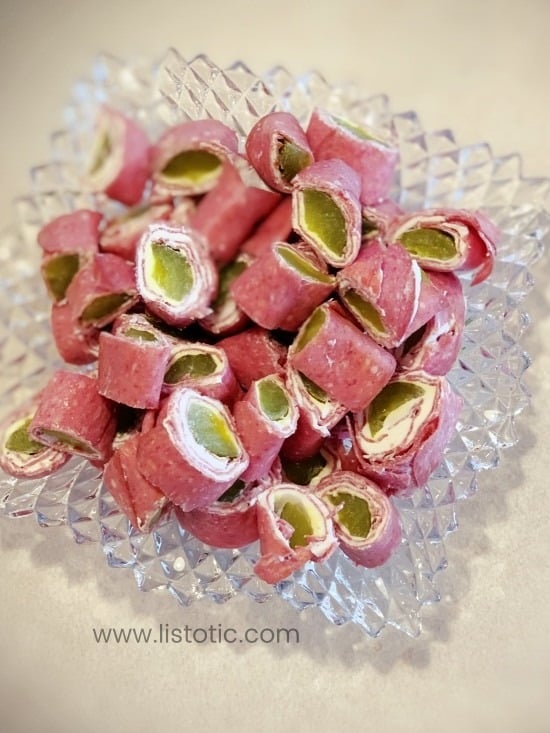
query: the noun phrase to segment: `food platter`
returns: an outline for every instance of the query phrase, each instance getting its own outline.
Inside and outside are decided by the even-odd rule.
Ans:
[[[484,210],[503,232],[493,274],[475,289],[464,283],[467,300],[466,328],[462,351],[448,379],[465,401],[456,432],[438,469],[426,485],[409,497],[396,499],[405,538],[389,562],[377,569],[360,568],[338,551],[324,564],[309,564],[273,587],[260,580],[252,571],[259,551],[255,543],[239,550],[219,550],[204,545],[181,529],[173,513],[168,513],[149,535],[134,531],[102,484],[100,473],[85,461],[74,457],[62,470],[46,478],[26,480],[1,476],[1,513],[7,517],[35,516],[40,526],[68,525],[77,542],[99,542],[110,566],[132,569],[140,590],[165,589],[184,606],[209,599],[221,604],[240,593],[261,604],[278,595],[298,610],[316,606],[332,624],[354,623],[370,636],[377,636],[387,625],[413,636],[420,633],[423,607],[438,600],[437,573],[447,566],[445,539],[457,527],[456,504],[475,493],[479,471],[497,468],[502,450],[518,442],[514,421],[530,400],[521,378],[530,361],[520,342],[529,320],[521,305],[533,282],[531,267],[542,252],[550,225],[545,205],[547,182],[522,179],[518,157],[494,158],[487,144],[460,146],[449,131],[425,132],[415,112],[395,113],[384,96],[368,97],[353,87],[329,85],[317,72],[294,78],[280,66],[258,77],[239,61],[224,70],[202,55],[188,62],[172,49],[159,64],[130,64],[105,54],[97,59],[90,78],[75,84],[72,101],[65,111],[65,127],[51,136],[51,161],[32,169],[30,193],[16,201],[16,224],[0,239],[1,281],[0,297],[6,317],[0,333],[2,344],[1,415],[33,395],[60,362],[48,332],[48,302],[38,274],[37,230],[54,216],[85,206],[116,214],[117,206],[102,196],[83,191],[80,184],[98,106],[106,102],[138,119],[153,138],[174,121],[211,117],[230,124],[242,138],[260,116],[275,109],[290,111],[304,122],[315,105],[378,128],[391,129],[398,139],[401,163],[392,195],[405,210],[445,206]]]

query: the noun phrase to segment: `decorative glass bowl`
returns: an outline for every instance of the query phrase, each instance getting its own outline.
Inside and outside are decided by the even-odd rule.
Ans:
[[[135,533],[102,484],[100,473],[82,459],[74,458],[59,472],[39,480],[17,480],[0,473],[0,514],[11,518],[34,514],[40,526],[69,525],[77,542],[100,542],[110,566],[132,568],[140,590],[164,588],[184,606],[207,597],[221,604],[239,593],[261,603],[278,595],[298,610],[316,605],[333,624],[352,622],[374,638],[389,624],[412,637],[421,631],[421,607],[439,600],[436,576],[446,566],[445,539],[457,526],[455,504],[475,493],[477,472],[497,467],[502,449],[517,443],[515,420],[529,400],[521,375],[531,362],[519,343],[529,320],[520,304],[533,284],[530,268],[541,253],[550,227],[548,180],[523,180],[518,156],[494,157],[486,143],[460,147],[449,130],[426,132],[414,112],[393,113],[385,96],[365,97],[354,87],[329,85],[317,72],[294,78],[280,66],[259,77],[239,62],[224,70],[202,55],[188,62],[172,49],[159,65],[131,65],[106,54],[97,59],[90,79],[75,84],[72,103],[65,112],[65,128],[51,136],[51,162],[31,169],[31,192],[16,201],[17,226],[0,236],[0,307],[4,316],[0,324],[1,357],[0,417],[32,395],[61,364],[49,334],[49,303],[38,274],[39,252],[35,243],[37,230],[54,216],[87,205],[114,214],[118,205],[81,190],[79,182],[91,142],[97,106],[105,101],[136,118],[154,138],[169,124],[182,120],[212,117],[230,124],[243,138],[257,118],[275,109],[291,111],[304,123],[314,105],[376,128],[392,128],[400,143],[401,161],[393,196],[405,210],[442,206],[484,210],[501,228],[503,235],[494,272],[488,281],[471,289],[466,281],[467,323],[462,352],[449,378],[465,403],[455,434],[442,463],[425,486],[408,498],[396,500],[403,527],[403,542],[387,564],[374,570],[361,569],[339,551],[323,564],[309,564],[272,588],[253,574],[257,543],[238,550],[218,550],[204,545],[182,530],[170,512],[150,535]]]

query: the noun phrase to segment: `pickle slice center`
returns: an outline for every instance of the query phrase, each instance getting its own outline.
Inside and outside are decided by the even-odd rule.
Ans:
[[[128,293],[113,293],[96,297],[82,310],[81,319],[84,323],[90,323],[115,314],[131,297]]]
[[[258,388],[259,401],[263,411],[271,421],[277,421],[281,420],[287,416],[289,412],[289,402],[285,392],[277,382],[273,379],[265,378],[258,384]]]
[[[293,143],[287,139],[283,139],[279,148],[279,156],[278,161],[280,173],[285,181],[290,183],[297,173],[304,168],[311,164],[312,160],[312,156],[308,151]]]
[[[349,307],[351,311],[355,314],[364,325],[368,326],[381,333],[385,333],[385,328],[378,309],[369,302],[363,298],[353,289],[349,289],[342,295],[343,299]]]
[[[316,309],[301,329],[297,338],[295,350],[297,352],[303,349],[318,333],[324,324],[326,317],[324,311],[320,309]]]
[[[189,427],[195,441],[209,452],[219,457],[230,458],[238,458],[239,452],[237,442],[224,415],[214,407],[206,403],[195,400],[189,406],[187,414]]]
[[[217,363],[213,356],[207,353],[188,353],[177,357],[168,369],[163,380],[168,384],[174,384],[185,378],[197,378],[209,376],[216,371]]]
[[[370,532],[372,520],[368,502],[364,499],[354,494],[341,490],[338,490],[327,493],[326,497],[334,507],[342,505],[336,515],[337,522],[345,528],[350,536],[365,539]]]
[[[65,254],[52,257],[42,265],[42,273],[49,290],[57,302],[61,301],[65,297],[67,289],[74,276],[79,269],[80,259],[78,254]]]
[[[34,440],[29,434],[28,429],[32,418],[29,417],[16,427],[9,435],[4,446],[6,450],[29,455],[35,455],[44,450],[46,446],[38,441]]]
[[[210,152],[202,150],[191,150],[181,152],[171,158],[162,171],[162,176],[166,179],[175,182],[179,182],[191,184],[200,184],[216,176],[219,172],[221,168],[221,161],[218,156]]]
[[[402,382],[396,381],[388,384],[383,389],[374,399],[371,403],[368,409],[368,422],[371,433],[374,436],[383,428],[386,418],[394,411],[409,401],[420,397],[424,394],[424,390],[420,385],[409,382]]]
[[[304,189],[301,193],[303,205],[303,224],[308,233],[316,240],[319,245],[325,248],[338,257],[342,257],[345,253],[347,241],[347,234],[345,218],[340,208],[329,194],[313,189]]]
[[[447,233],[436,229],[422,227],[403,233],[398,239],[408,252],[412,255],[420,258],[443,261],[450,260],[455,257],[457,252],[453,237]]]
[[[316,268],[309,260],[301,255],[294,249],[287,245],[280,245],[276,247],[277,254],[291,267],[301,275],[315,281],[329,285],[333,283],[333,278],[329,275]]]
[[[170,300],[179,302],[186,296],[191,289],[194,281],[192,268],[184,254],[168,246],[156,242],[151,244],[152,263],[151,276],[158,289]]]

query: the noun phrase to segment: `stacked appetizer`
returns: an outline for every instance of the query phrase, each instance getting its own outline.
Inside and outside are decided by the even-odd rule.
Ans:
[[[51,329],[58,352],[66,363],[84,368],[59,369],[29,404],[8,416],[1,429],[3,470],[19,477],[40,477],[61,468],[71,455],[83,456],[102,468],[105,485],[137,531],[149,532],[163,512],[173,507],[182,526],[210,546],[236,548],[259,540],[258,577],[275,584],[309,560],[322,561],[339,547],[355,562],[370,568],[384,563],[401,541],[401,526],[392,498],[423,486],[440,461],[454,431],[462,403],[445,376],[459,353],[466,305],[457,271],[471,271],[474,285],[491,274],[498,232],[480,212],[445,209],[404,212],[389,197],[399,155],[395,140],[320,109],[314,109],[305,130],[289,112],[272,112],[254,124],[241,150],[235,131],[217,120],[185,121],[166,130],[154,144],[133,120],[106,106],[100,113],[85,185],[124,206],[124,213],[109,221],[100,211],[78,210],[54,218],[38,233],[43,281],[51,300]]]

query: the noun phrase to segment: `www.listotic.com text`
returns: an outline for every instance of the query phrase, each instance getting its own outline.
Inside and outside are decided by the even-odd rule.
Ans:
[[[185,626],[172,626],[164,622],[155,627],[92,627],[92,636],[97,644],[155,644],[159,645],[182,644],[298,644],[300,640],[299,633],[296,628],[266,627],[261,628],[251,627],[240,630],[233,627],[225,627],[220,624],[203,627]]]

